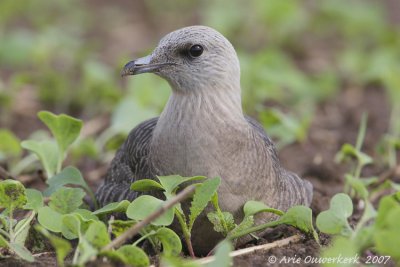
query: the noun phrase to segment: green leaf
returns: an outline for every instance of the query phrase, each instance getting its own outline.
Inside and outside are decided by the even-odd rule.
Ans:
[[[400,253],[398,247],[398,238],[400,234],[400,230],[398,226],[398,223],[400,219],[400,203],[398,199],[396,199],[396,195],[392,195],[383,197],[380,202],[374,230],[373,235],[377,251],[383,255],[390,255],[398,261],[400,261]]]
[[[0,248],[7,248],[9,247],[8,242],[0,233]]]
[[[282,211],[277,209],[271,208],[267,206],[262,202],[256,201],[247,201],[244,206],[243,208],[245,217],[251,216],[261,212],[268,212],[273,213],[277,215],[281,216],[285,213]]]
[[[64,237],[68,239],[74,239],[80,236],[81,232],[81,222],[77,216],[79,215],[72,214],[62,215],[62,220],[61,231]]]
[[[14,242],[21,245],[22,246],[24,246],[30,229],[30,223],[34,217],[32,216],[30,216],[30,217],[22,219],[23,220],[18,221],[14,228],[15,237],[14,238]]]
[[[111,227],[111,231],[114,236],[117,237],[123,233],[133,225],[136,223],[134,220],[112,220],[114,221],[110,221],[109,223]]]
[[[7,156],[16,157],[18,157],[21,153],[20,140],[10,131],[6,129],[0,129],[0,157],[2,153]]]
[[[86,209],[77,209],[71,213],[79,216],[80,220],[84,222],[95,221],[99,221],[99,218],[90,211]]]
[[[361,198],[365,200],[368,198],[369,194],[367,186],[363,183],[362,179],[355,178],[354,176],[350,174],[346,174],[345,177],[346,181],[354,190],[358,195]]]
[[[38,210],[38,222],[45,228],[53,232],[57,233],[61,232],[62,226],[62,214],[58,213],[46,205]]]
[[[229,232],[228,236],[231,235],[233,235],[241,232],[253,226],[254,224],[254,217],[252,216],[247,216],[245,217],[244,217],[243,221],[233,229]]]
[[[213,225],[213,229],[217,232],[221,233],[225,236],[227,235],[229,231],[230,231],[236,227],[233,216],[231,213],[227,212],[220,212],[222,213],[216,212],[210,212],[206,215],[209,220]]]
[[[26,261],[30,262],[34,262],[34,258],[30,251],[23,246],[19,244],[11,242],[11,243],[8,244],[11,249],[21,258]]]
[[[130,202],[127,200],[121,200],[123,201],[110,203],[103,207],[93,212],[94,215],[99,215],[112,213],[117,212],[126,212],[128,205],[129,207]]]
[[[124,245],[117,250],[115,251],[105,251],[100,253],[100,255],[105,256],[110,259],[114,261],[118,261],[131,266],[140,267],[147,267],[150,265],[150,261],[148,257],[145,252],[141,249],[135,246],[129,245]]]
[[[358,254],[357,247],[352,240],[341,236],[337,236],[333,241],[331,246],[328,247],[322,251],[322,257],[325,258],[340,258],[338,257],[349,259],[356,257],[357,257]],[[335,267],[351,267],[355,265],[350,262],[348,263],[345,262],[341,262],[343,263],[328,263],[324,264],[323,266],[330,267],[334,266]]]
[[[285,224],[293,226],[297,228],[306,233],[313,234],[313,236],[317,242],[319,242],[318,235],[315,230],[312,223],[312,210],[309,208],[305,206],[293,206],[283,215],[282,215],[278,221]]]
[[[149,179],[140,179],[142,180],[135,181],[131,186],[131,190],[142,192],[146,191],[157,190],[164,190],[163,186],[159,183],[153,180]]]
[[[33,211],[38,212],[39,209],[43,207],[44,203],[43,201],[43,197],[41,192],[35,189],[27,188],[29,189],[26,189],[27,202],[23,208],[26,209],[31,210],[35,210]]]
[[[229,254],[233,250],[232,245],[229,241],[225,240],[223,241],[217,245],[216,252],[214,256],[215,260],[211,262],[206,265],[208,267],[228,267],[232,265],[232,259]]]
[[[59,237],[51,234],[44,228],[39,225],[35,225],[35,229],[41,233],[47,238],[48,238],[51,244],[54,248],[56,252],[57,256],[57,262],[58,266],[63,267],[64,265],[64,260],[71,250],[71,244],[67,241],[66,240]]]
[[[17,208],[21,208],[26,204],[27,200],[25,189],[25,188],[21,182],[14,180],[5,180],[0,182],[0,207],[4,207],[5,208],[10,212]]]
[[[47,140],[43,141],[30,140],[26,140],[21,143],[22,147],[34,153],[38,157],[42,164],[46,172],[48,178],[50,178],[56,173],[58,164],[58,155],[59,153],[58,148],[55,142]]]
[[[89,243],[94,247],[100,250],[102,248],[111,242],[110,238],[108,234],[106,225],[103,222],[99,221],[93,221],[89,226],[87,230],[84,235],[84,236]]]
[[[98,254],[98,251],[82,236],[80,236],[79,241],[78,248],[77,248],[79,251],[79,257],[76,263],[72,263],[75,265],[84,266],[84,265]]]
[[[73,188],[61,187],[55,192],[51,195],[50,200],[48,206],[54,210],[62,214],[66,214],[70,213],[74,211],[80,206],[81,206],[83,202],[82,200],[85,195],[85,192],[80,188]]]
[[[163,254],[166,255],[179,255],[182,250],[182,246],[181,241],[178,235],[172,230],[168,228],[161,228],[159,229],[158,229],[155,235],[155,237],[159,239],[163,247]]]
[[[167,195],[173,194],[178,188],[180,184],[191,181],[196,181],[205,179],[205,177],[204,176],[184,177],[177,175],[172,175],[168,176],[157,176],[158,179],[165,190]]]
[[[322,232],[330,234],[340,234],[345,236],[349,236],[352,231],[348,223],[347,218],[350,217],[353,212],[353,205],[351,199],[348,195],[342,193],[338,193],[332,198],[330,202],[330,208],[327,210],[322,212],[317,216],[316,223],[317,226]]]
[[[89,186],[88,186],[81,173],[77,168],[71,166],[67,166],[69,167],[64,168],[61,172],[54,176],[52,178],[47,180],[47,184],[50,186],[44,191],[44,196],[49,196],[52,194],[61,187],[68,184],[77,185],[81,187],[87,191],[85,192],[91,192],[91,190]]]
[[[338,162],[342,162],[348,159],[355,158],[359,161],[362,166],[367,165],[373,162],[373,159],[368,155],[356,149],[353,145],[349,144],[344,144],[341,149],[339,153],[336,156],[336,161]]]
[[[216,193],[221,181],[221,178],[217,177],[215,178],[209,179],[204,182],[197,187],[194,194],[193,199],[191,203],[189,219],[189,230],[190,232],[196,219],[205,208],[210,201],[214,195]]]
[[[80,133],[83,124],[82,121],[69,116],[64,114],[56,115],[50,112],[44,111],[38,112],[38,117],[43,121],[50,130],[57,141],[57,142],[63,154],[67,149],[78,137]]]
[[[137,221],[141,221],[160,208],[164,203],[164,201],[148,195],[144,195],[137,198],[131,203],[129,205],[126,212],[128,218],[133,219]],[[162,215],[152,222],[150,224],[161,226],[166,226],[171,224],[174,218],[174,211],[172,207]]]

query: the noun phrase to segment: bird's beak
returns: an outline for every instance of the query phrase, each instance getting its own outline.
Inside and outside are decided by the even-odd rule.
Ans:
[[[151,55],[144,57],[128,62],[124,67],[121,72],[121,76],[136,75],[136,74],[147,73],[152,73],[156,72],[162,67],[168,65],[174,65],[171,63],[151,63],[152,57]]]

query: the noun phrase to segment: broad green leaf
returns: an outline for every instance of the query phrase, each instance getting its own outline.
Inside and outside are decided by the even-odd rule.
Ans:
[[[137,221],[141,221],[160,208],[164,203],[164,201],[148,195],[143,195],[134,200],[128,207],[126,213],[129,219],[133,219]],[[161,226],[166,226],[171,224],[173,220],[174,216],[174,211],[172,207],[162,215],[152,222],[150,224]]]
[[[121,247],[116,251],[122,254],[127,259],[126,263],[136,267],[146,267],[150,265],[150,262],[148,257],[145,252],[141,249],[135,246],[127,245]]]
[[[110,203],[103,207],[93,212],[94,215],[99,215],[112,213],[117,212],[126,212],[126,210],[130,203],[128,200],[123,200],[120,202],[116,202]]]
[[[0,129],[0,157],[1,155],[2,154],[8,156],[15,157],[19,156],[21,153],[20,140],[10,131],[6,129]]]
[[[203,180],[207,177],[201,176],[188,177],[184,177],[177,175],[172,175],[168,176],[157,176],[158,179],[165,190],[167,194],[172,194],[177,190],[179,185],[183,183],[193,181]]]
[[[140,179],[142,180],[135,181],[131,186],[131,190],[142,192],[146,191],[157,190],[164,190],[163,186],[159,183],[153,180],[149,179]]]
[[[8,245],[18,256],[26,261],[30,262],[34,262],[34,258],[30,251],[28,249],[21,245],[16,243],[10,242]]]
[[[374,230],[373,235],[374,240],[377,251],[383,255],[390,255],[398,261],[400,261],[400,253],[398,247],[398,238],[400,234],[400,230],[398,226],[398,223],[400,219],[400,203],[398,199],[396,199],[396,195],[392,195],[383,197],[379,204],[378,212],[377,216]]]
[[[46,205],[38,210],[38,222],[45,228],[51,231],[56,233],[61,232],[62,226],[62,214],[58,213]]]
[[[58,266],[63,267],[64,265],[64,260],[71,250],[71,244],[67,241],[66,240],[55,235],[50,234],[47,230],[39,225],[36,225],[35,228],[37,230],[41,233],[47,238],[48,238],[51,244],[54,248],[56,252],[57,256],[57,262]]]
[[[233,229],[236,227],[233,216],[231,213],[227,212],[220,212],[222,213],[216,212],[210,212],[206,215],[209,220],[213,225],[213,229],[217,232],[221,233],[225,236]]]
[[[80,236],[81,232],[81,222],[77,216],[79,215],[72,214],[62,215],[62,220],[61,231],[64,237],[68,239],[74,239]]]
[[[313,236],[317,242],[319,242],[318,235],[315,230],[313,226],[312,219],[312,210],[309,208],[305,206],[292,206],[287,212],[282,215],[278,221],[285,224],[294,226],[295,227],[306,233],[313,234]]]
[[[317,216],[316,223],[317,226],[322,232],[330,234],[342,234],[340,235],[348,236],[352,231],[348,223],[347,218],[350,217],[353,212],[353,205],[351,200],[349,196],[342,193],[338,193],[332,198],[330,202],[330,208],[327,210],[322,212]]]
[[[7,212],[12,212],[14,209],[23,207],[26,204],[27,200],[25,188],[19,181],[13,180],[5,180],[0,182],[0,207],[4,207],[9,211]]]
[[[27,188],[29,189],[26,189],[27,202],[23,208],[26,209],[33,210],[36,212],[41,208],[42,208],[44,204],[43,199],[42,193],[39,191],[35,189]]]
[[[178,235],[172,230],[168,228],[161,228],[155,233],[156,238],[158,238],[162,244],[163,250],[163,254],[166,255],[179,255],[182,250],[182,246],[181,241]]]
[[[101,256],[104,256],[114,261],[116,261],[121,262],[130,266],[141,267],[147,267],[150,265],[150,261],[148,257],[145,252],[141,249],[135,246],[129,245],[125,245],[115,251],[105,251],[100,253]]]
[[[135,224],[135,221],[131,220],[115,220],[110,222],[111,227],[111,231],[114,236],[117,237],[121,235],[123,233],[133,225]]]
[[[94,221],[99,221],[99,218],[93,214],[92,213],[92,212],[86,209],[77,209],[71,213],[79,216],[81,221],[85,222]]]
[[[224,240],[217,245],[216,252],[214,256],[215,260],[211,262],[206,265],[208,267],[230,267],[232,264],[232,259],[229,254],[233,250],[232,245],[229,241],[225,240]]]
[[[256,201],[247,201],[244,206],[243,209],[245,218],[246,217],[251,216],[261,212],[268,212],[273,213],[280,216],[284,214],[284,212],[280,210],[272,208],[269,207],[262,202]]]
[[[103,222],[99,221],[95,221],[90,224],[90,225],[84,235],[84,236],[89,243],[94,247],[99,250],[111,242],[110,238],[108,234],[106,225]]]
[[[80,188],[73,188],[61,187],[55,192],[51,195],[50,200],[48,206],[54,210],[62,214],[67,214],[72,212],[82,205],[83,201],[82,200],[85,195],[85,192]]]
[[[84,189],[88,192],[91,192],[91,190],[89,186],[88,186],[81,173],[77,168],[71,166],[67,166],[69,167],[64,168],[61,172],[54,176],[50,179],[47,180],[47,184],[50,186],[44,191],[44,196],[49,196],[61,187],[68,184],[77,185],[78,185]]]
[[[43,121],[50,130],[57,141],[57,142],[63,154],[67,149],[78,137],[80,133],[83,124],[82,121],[69,116],[64,114],[56,115],[50,112],[44,111],[38,112],[38,117]]]
[[[352,258],[357,257],[357,247],[352,240],[341,236],[337,236],[333,241],[331,246],[328,247],[322,251],[322,257],[327,258]],[[355,266],[355,265],[351,263],[342,262],[340,263],[331,263],[323,264],[323,266],[330,267],[334,266],[335,267],[350,267]]]
[[[221,178],[217,177],[215,178],[209,179],[204,182],[197,187],[194,194],[193,199],[191,203],[189,219],[189,230],[190,232],[196,219],[205,208],[210,201],[214,195],[216,193],[221,181]]]
[[[46,172],[48,178],[50,178],[56,173],[58,164],[58,155],[59,153],[58,148],[55,142],[47,140],[42,141],[30,140],[26,140],[21,143],[22,147],[32,152],[38,157],[42,164]]]

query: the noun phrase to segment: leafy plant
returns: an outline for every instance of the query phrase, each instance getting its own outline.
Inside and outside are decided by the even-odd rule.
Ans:
[[[64,114],[58,115],[45,111],[38,112],[38,117],[43,121],[50,130],[56,140],[56,143],[49,140],[40,141],[32,140],[26,140],[21,143],[22,147],[35,153],[40,160],[46,172],[48,180],[50,179],[56,174],[60,172],[62,167],[62,162],[64,161],[68,147],[76,140],[82,127],[82,121]]]
[[[34,217],[38,209],[43,202],[40,192],[34,190],[26,191],[24,186],[20,182],[13,180],[0,181],[0,207],[6,208],[0,215],[0,246],[10,250],[23,259],[29,262],[33,262],[34,260],[33,256],[25,247],[25,242],[30,228],[30,224]],[[21,208],[31,210],[29,216],[19,221],[14,219],[14,212],[18,209],[23,209]]]
[[[205,208],[212,198],[216,195],[218,187],[220,183],[220,178],[212,178],[198,184],[189,209],[189,215],[187,216],[179,203],[173,210],[166,213],[153,223],[155,225],[171,225],[175,215],[180,225],[191,256],[194,257],[194,253],[191,242],[191,233],[194,224],[199,215]],[[201,176],[189,177],[183,177],[176,175],[171,176],[157,176],[158,182],[148,179],[139,180],[132,184],[131,189],[138,191],[162,190],[166,200],[168,200],[175,196],[177,191],[182,184],[187,182],[203,180],[206,178]],[[143,218],[159,207],[163,201],[151,196],[144,195],[137,198],[128,206],[127,215],[129,218],[139,220]],[[151,203],[145,208],[139,208],[144,205],[140,203]]]

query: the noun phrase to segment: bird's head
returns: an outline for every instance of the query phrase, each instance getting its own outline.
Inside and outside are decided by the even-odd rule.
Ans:
[[[155,50],[148,56],[131,61],[127,63],[122,71],[122,76],[144,73],[154,73],[166,79],[170,84],[174,91],[182,93],[193,92],[211,88],[218,89],[222,88],[240,91],[240,68],[237,55],[232,45],[225,37],[215,30],[211,28],[203,26],[191,26],[174,31],[162,38]]]

